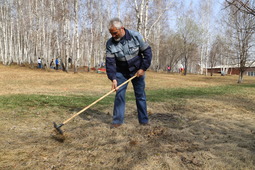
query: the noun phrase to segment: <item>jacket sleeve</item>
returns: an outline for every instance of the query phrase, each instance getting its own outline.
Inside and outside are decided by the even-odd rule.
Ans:
[[[112,80],[116,79],[116,64],[115,55],[111,53],[111,49],[109,41],[108,41],[106,45],[106,72],[109,79]]]
[[[139,32],[136,36],[137,39],[139,43],[140,47],[140,54],[141,52],[143,59],[142,57],[141,69],[143,69],[145,71],[150,67],[152,58],[152,52],[151,48],[147,42],[145,42],[143,37]]]
[[[145,50],[141,52],[143,55],[142,63],[141,68],[141,69],[145,71],[150,67],[152,58],[152,53],[151,48],[149,45]]]

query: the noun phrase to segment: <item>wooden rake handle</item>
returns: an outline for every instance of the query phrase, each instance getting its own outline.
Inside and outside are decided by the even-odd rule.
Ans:
[[[92,106],[103,99],[107,96],[111,94],[111,93],[115,91],[115,89],[114,89],[110,91],[103,96],[98,99],[89,105],[87,106],[83,109],[77,113],[73,115],[68,119],[63,122],[63,125],[70,121],[71,120],[75,117],[77,116]],[[117,87],[118,88],[119,88],[126,84],[136,77],[136,75],[132,77],[127,80]]]

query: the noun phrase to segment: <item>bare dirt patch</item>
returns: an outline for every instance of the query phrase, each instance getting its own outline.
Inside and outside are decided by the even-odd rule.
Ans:
[[[66,136],[63,142],[55,140],[52,121],[60,123],[82,108],[69,108],[49,107],[41,108],[31,107],[27,111],[20,107],[13,109],[6,108],[0,111],[0,144],[0,169],[133,169],[230,169],[255,169],[255,111],[254,88],[250,88],[250,92],[244,95],[234,96],[223,95],[219,96],[186,98],[181,101],[155,102],[148,102],[148,109],[151,122],[151,126],[138,126],[137,115],[134,101],[128,101],[124,125],[116,129],[110,129],[112,105],[101,107],[95,106],[62,127]],[[87,73],[80,73],[76,74],[51,71],[33,70],[25,68],[0,66],[0,95],[23,94],[72,95],[102,95],[110,90],[110,83],[105,74]],[[205,87],[236,83],[237,76],[217,76],[209,77],[194,75],[185,76],[148,72],[146,81],[148,90],[184,87]],[[250,84],[255,82],[254,78],[245,77],[245,83]],[[128,89],[132,91],[132,85]]]

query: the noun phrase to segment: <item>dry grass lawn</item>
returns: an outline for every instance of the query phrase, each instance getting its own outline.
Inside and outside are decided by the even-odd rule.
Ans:
[[[148,100],[148,108],[151,126],[139,126],[137,119],[135,100],[128,100],[126,108],[125,123],[122,127],[115,129],[110,129],[111,117],[113,105],[96,105],[75,118],[63,127],[65,134],[65,141],[59,141],[53,130],[53,121],[61,123],[82,108],[73,108],[53,106],[49,107],[24,106],[18,107],[7,107],[0,108],[0,169],[103,169],[122,169],[141,170],[168,169],[177,170],[200,169],[213,170],[217,169],[238,170],[251,170],[255,168],[255,77],[245,77],[244,82],[247,86],[241,94],[225,94],[184,97],[179,100],[153,101]],[[32,95],[65,96],[101,96],[110,90],[111,84],[105,74],[89,73],[67,73],[60,71],[47,71],[14,66],[7,67],[0,65],[0,100],[9,99],[8,96],[17,95],[23,96]],[[185,76],[161,73],[156,73],[148,71],[146,77],[146,88],[148,92],[162,89],[197,88],[204,88],[228,85],[236,86],[238,76],[213,76],[189,75]],[[128,91],[133,91],[130,84]]]

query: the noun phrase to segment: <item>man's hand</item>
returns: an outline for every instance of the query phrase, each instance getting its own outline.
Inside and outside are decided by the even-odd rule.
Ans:
[[[140,77],[144,75],[145,73],[145,71],[141,69],[139,69],[136,74],[138,78],[139,77]]]
[[[117,85],[117,80],[115,78],[112,82],[112,91],[114,88],[116,92],[118,90]]]

